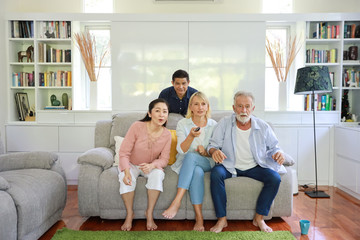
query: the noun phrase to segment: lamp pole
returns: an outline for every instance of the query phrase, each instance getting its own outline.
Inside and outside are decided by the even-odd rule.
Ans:
[[[326,193],[322,191],[318,191],[318,187],[317,168],[317,160],[316,133],[315,114],[315,92],[313,88],[312,93],[312,103],[313,119],[314,143],[314,147],[315,165],[315,180],[316,182],[314,191],[306,191],[305,194],[312,198],[330,198],[330,196],[326,194]]]

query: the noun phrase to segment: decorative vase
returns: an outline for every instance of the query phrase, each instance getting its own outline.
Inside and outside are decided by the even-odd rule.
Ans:
[[[89,105],[90,110],[96,110],[97,108],[97,81],[90,81],[90,107]]]
[[[278,101],[278,105],[279,111],[286,111],[287,109],[287,83],[286,81],[284,82],[279,82]]]

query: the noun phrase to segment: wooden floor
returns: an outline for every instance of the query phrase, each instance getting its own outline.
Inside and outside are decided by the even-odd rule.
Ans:
[[[267,221],[267,224],[276,231],[283,230],[290,231],[298,239],[304,240],[305,239],[318,240],[322,239],[351,240],[360,240],[360,201],[352,197],[339,189],[332,187],[321,187],[320,190],[325,190],[331,197],[328,199],[311,199],[300,190],[298,195],[294,196],[294,205],[292,217],[277,218]],[[124,220],[104,220],[97,217],[85,218],[79,216],[77,200],[77,186],[68,186],[68,198],[66,206],[62,216],[62,220],[58,222],[43,235],[39,240],[50,240],[57,230],[65,227],[76,230],[119,230]],[[159,230],[169,231],[180,230],[191,230],[195,221],[185,220],[179,220],[175,221],[165,220],[155,220]],[[228,231],[257,231],[257,228],[252,225],[251,221],[229,221],[229,226],[223,230]],[[311,226],[308,235],[300,235],[299,219],[306,219],[311,221]],[[145,231],[145,220],[134,220],[132,230],[139,231]],[[205,229],[208,231],[216,222],[209,220],[205,222]]]

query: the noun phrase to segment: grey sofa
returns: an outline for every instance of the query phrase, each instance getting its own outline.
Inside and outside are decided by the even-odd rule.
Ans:
[[[1,140],[0,141],[0,214],[0,240],[36,240],[41,236],[55,223],[61,219],[61,215],[66,203],[67,188],[65,175],[56,154],[45,152],[12,153],[4,154]]]
[[[124,137],[129,127],[133,122],[142,118],[146,114],[143,112],[133,112],[114,115],[112,120],[97,121],[95,131],[95,147],[81,155],[77,160],[80,165],[80,169],[78,181],[78,201],[80,214],[83,216],[99,216],[104,219],[124,219],[126,216],[126,210],[119,192],[118,168],[113,166],[114,156],[114,136],[120,136]],[[226,179],[226,186],[228,198],[227,208],[228,210],[228,219],[251,219],[254,217],[256,201],[262,187],[262,183],[252,179],[244,177]],[[268,216],[264,219],[270,219],[274,217],[290,216],[292,212],[293,199],[292,196],[292,171],[290,171],[291,166],[286,166],[287,173],[282,176],[282,180],[279,191]],[[168,208],[176,194],[177,186],[178,176],[169,166],[165,168],[164,190],[160,195],[154,211],[154,218],[159,219],[163,219],[162,212]],[[145,185],[145,178],[139,176],[135,192],[134,209],[136,219],[145,218],[144,214],[147,206],[147,197]],[[203,211],[204,219],[216,219],[214,208],[210,192],[210,173],[205,173],[205,193],[203,205]],[[189,195],[185,195],[178,213],[174,219],[194,219],[195,216]],[[176,129],[177,122],[183,117],[177,114],[170,114],[167,126],[170,129]],[[233,112],[216,112],[211,115],[214,120],[219,121],[223,116],[231,114]]]

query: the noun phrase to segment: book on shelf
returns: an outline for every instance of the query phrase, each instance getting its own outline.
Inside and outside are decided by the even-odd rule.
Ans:
[[[340,25],[336,25],[326,22],[317,22],[319,23],[315,23],[315,27],[312,28],[313,33],[312,36],[313,39],[335,39],[335,38],[339,39],[340,37]]]
[[[332,96],[329,94],[322,94],[324,95],[315,94],[314,97],[314,103],[315,111],[327,111],[336,110],[336,99]],[[305,106],[304,110],[307,111],[309,111],[313,110],[312,99],[312,94],[308,94],[306,95],[305,96]]]
[[[335,73],[333,72],[329,72],[329,76],[331,81],[332,86],[335,87],[334,83]]]

